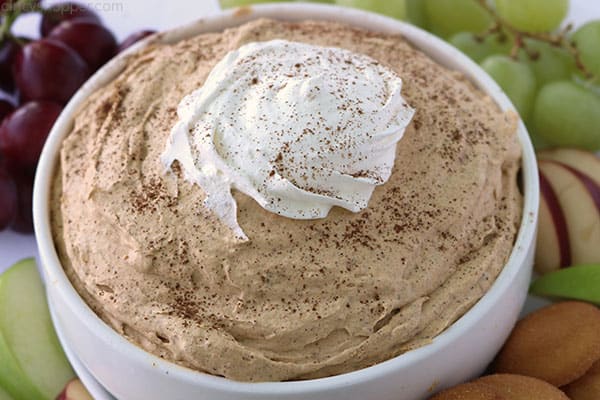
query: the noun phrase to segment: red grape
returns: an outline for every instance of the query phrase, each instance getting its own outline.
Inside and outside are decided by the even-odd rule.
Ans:
[[[3,230],[13,223],[17,214],[18,202],[16,185],[13,179],[6,169],[4,163],[0,163],[0,231]]]
[[[136,32],[128,36],[120,45],[118,51],[121,52],[123,51],[137,42],[155,33],[155,31],[149,30],[141,30],[143,31]]]
[[[14,111],[14,106],[9,102],[5,100],[0,99],[0,122],[13,111]]]
[[[55,4],[44,11],[40,28],[42,36],[46,36],[57,26],[62,22],[67,20],[84,19],[94,21],[99,24],[101,23],[99,16],[92,10],[80,4],[69,2]]]
[[[77,52],[87,63],[92,70],[96,70],[116,54],[117,46],[117,42],[113,35],[109,30],[93,21],[76,19],[64,21],[59,25],[49,34],[48,38],[62,42]]]
[[[17,86],[21,93],[23,100],[49,100],[65,104],[90,75],[89,67],[83,59],[73,50],[62,43],[47,38],[27,44],[17,55],[13,67],[13,73]]]
[[[14,82],[12,77],[11,68],[15,58],[20,49],[19,45],[13,38],[7,37],[0,46],[0,88],[5,91],[10,92],[14,92]]]
[[[29,233],[33,232],[33,221],[32,204],[34,175],[31,173],[27,173],[23,174],[17,174],[15,179],[17,198],[17,212],[11,226],[14,231],[21,233]]]
[[[48,134],[62,110],[60,105],[52,102],[42,101],[35,101],[24,104],[3,121],[0,127],[0,150],[12,168],[33,171],[37,164],[38,159]]]

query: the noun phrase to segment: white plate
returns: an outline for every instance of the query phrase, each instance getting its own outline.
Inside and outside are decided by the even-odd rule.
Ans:
[[[55,328],[59,341],[63,348],[64,352],[77,376],[95,400],[118,400],[110,394],[91,374],[71,349],[69,343],[64,339],[64,335],[62,331],[62,327],[57,323],[55,323]],[[50,298],[48,298],[48,303],[51,316],[53,321],[58,321],[55,313],[53,304]]]

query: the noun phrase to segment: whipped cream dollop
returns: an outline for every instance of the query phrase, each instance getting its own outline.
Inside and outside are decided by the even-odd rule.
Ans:
[[[186,179],[200,186],[206,194],[205,207],[212,211],[242,240],[248,239],[237,221],[237,206],[230,190],[236,189],[252,197],[266,210],[286,217],[298,219],[325,218],[332,207],[337,206],[356,212],[366,208],[375,186],[384,184],[389,178],[395,161],[396,146],[415,112],[401,96],[402,80],[396,73],[370,57],[339,48],[325,47],[282,40],[250,43],[228,53],[212,70],[203,86],[184,98],[178,106],[178,121],[172,130],[162,157],[163,163],[168,170],[176,159],[180,163]]]

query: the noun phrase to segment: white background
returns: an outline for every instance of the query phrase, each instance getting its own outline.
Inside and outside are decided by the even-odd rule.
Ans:
[[[80,3],[86,4],[97,11],[102,17],[105,23],[115,34],[120,41],[130,33],[142,29],[149,29],[162,30],[190,22],[219,10],[218,0],[81,0]],[[1,232],[0,237],[0,273],[19,259],[38,255],[33,235],[21,235],[10,232]],[[600,0],[571,0],[571,8],[567,21],[579,25],[591,19],[600,19]],[[27,16],[19,20],[15,28],[18,33],[31,37],[38,37],[39,17]],[[44,5],[60,2],[61,0],[44,1]]]

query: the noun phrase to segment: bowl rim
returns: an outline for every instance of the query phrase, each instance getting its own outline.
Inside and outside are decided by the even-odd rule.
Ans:
[[[408,366],[428,357],[449,345],[465,331],[474,326],[480,317],[499,301],[526,261],[527,253],[535,238],[539,199],[539,186],[535,153],[524,124],[519,121],[518,136],[522,149],[523,213],[518,233],[509,259],[491,287],[466,313],[426,345],[366,368],[333,376],[309,380],[282,382],[240,382],[190,369],[160,358],[146,351],[124,338],[98,317],[78,294],[67,277],[56,252],[50,226],[50,192],[62,141],[70,131],[74,115],[88,96],[111,81],[125,66],[129,55],[151,43],[171,43],[202,32],[220,31],[259,18],[271,18],[280,20],[297,21],[309,19],[334,21],[381,32],[400,34],[416,47],[447,67],[461,71],[478,87],[485,92],[504,110],[514,110],[514,106],[494,81],[481,68],[465,55],[441,39],[412,25],[374,13],[332,5],[301,3],[275,3],[227,10],[180,27],[154,35],[135,45],[106,64],[84,84],[66,106],[50,133],[40,158],[35,179],[33,199],[34,229],[40,255],[41,265],[47,285],[58,291],[81,321],[117,351],[127,354],[132,361],[153,366],[179,380],[233,393],[258,392],[268,394],[280,394],[331,389],[370,380]],[[442,63],[439,57],[446,57]],[[436,55],[429,54],[435,49]]]

